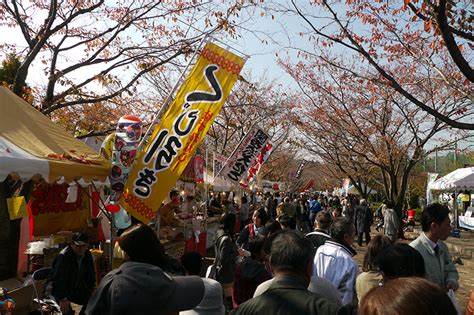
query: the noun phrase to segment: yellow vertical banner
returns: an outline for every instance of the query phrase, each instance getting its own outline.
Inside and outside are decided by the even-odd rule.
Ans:
[[[124,190],[120,203],[126,211],[141,221],[147,223],[153,218],[161,204],[178,179],[203,139],[209,128],[225,102],[245,62],[244,59],[212,43],[207,43],[201,52],[196,63],[177,93],[175,98],[170,107],[163,116],[160,123],[156,125],[148,142],[138,154],[127,181]]]

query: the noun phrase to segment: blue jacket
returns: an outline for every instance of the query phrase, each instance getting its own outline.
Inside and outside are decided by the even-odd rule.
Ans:
[[[315,199],[311,199],[309,203],[309,212],[312,213],[317,213],[322,210],[321,205],[319,201]]]

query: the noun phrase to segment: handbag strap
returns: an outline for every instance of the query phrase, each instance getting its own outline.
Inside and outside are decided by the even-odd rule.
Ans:
[[[225,235],[221,235],[216,241],[216,247],[215,260],[214,264],[216,264],[216,262],[219,262],[220,265],[221,256],[220,258],[220,251],[221,253],[220,248],[224,238],[229,236]]]

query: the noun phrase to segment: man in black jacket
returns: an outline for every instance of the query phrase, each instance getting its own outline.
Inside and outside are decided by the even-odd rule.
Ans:
[[[314,248],[311,242],[296,232],[291,230],[287,230],[279,233],[272,242],[270,262],[274,277],[271,285],[263,294],[247,301],[236,308],[231,314],[346,314],[350,314],[353,310],[350,304],[340,307],[317,294],[311,292],[307,290],[309,284],[311,279],[314,253]]]
[[[360,204],[355,210],[355,221],[358,237],[357,244],[362,247],[363,234],[365,234],[365,240],[367,246],[371,239],[370,232],[370,228],[373,222],[373,216],[371,211],[365,199],[361,199]]]
[[[63,314],[74,314],[71,308],[71,303],[83,305],[80,314],[84,314],[85,308],[94,288],[95,282],[95,271],[92,256],[88,248],[88,239],[86,234],[80,233],[74,233],[71,244],[62,250],[53,262],[53,270],[45,285],[45,295],[53,297],[59,304]]]
[[[329,229],[331,225],[331,215],[325,211],[321,211],[316,214],[315,223],[315,227],[314,231],[307,234],[306,236],[310,239],[314,246],[315,251],[328,240],[332,239],[329,234]]]

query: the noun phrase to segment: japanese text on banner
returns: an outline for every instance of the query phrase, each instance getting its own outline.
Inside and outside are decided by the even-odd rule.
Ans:
[[[209,42],[202,51],[196,63],[178,92],[172,104],[159,123],[155,127],[151,137],[145,148],[140,152],[130,173],[120,203],[128,212],[143,222],[148,223],[174,185],[198,147],[228,96],[244,64],[244,59]]]
[[[257,156],[257,157],[252,164],[248,172],[247,182],[250,184],[252,183],[254,179],[258,174],[262,166],[267,160],[271,153],[273,148],[273,143],[269,143],[263,147],[261,151]]]
[[[226,178],[238,183],[246,171],[248,170],[256,156],[261,150],[264,146],[269,138],[269,137],[265,132],[258,128],[257,130],[249,132],[244,138],[228,161],[224,173]]]

